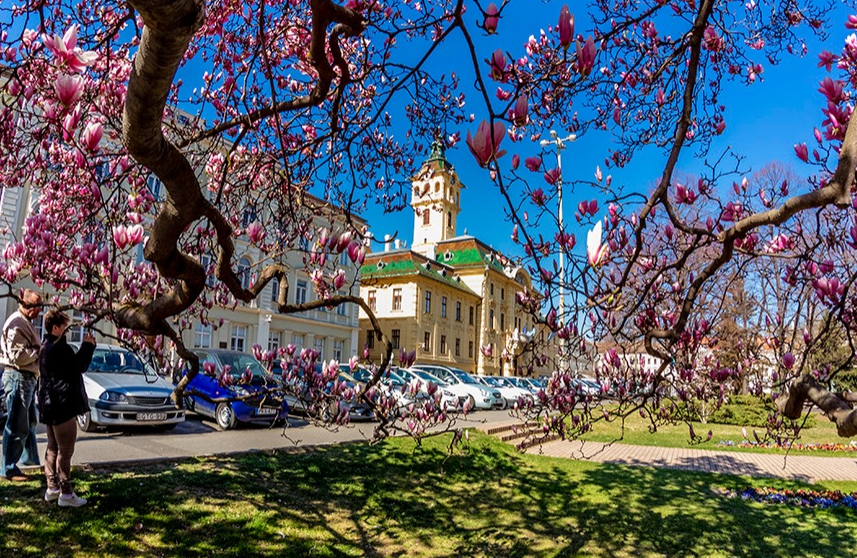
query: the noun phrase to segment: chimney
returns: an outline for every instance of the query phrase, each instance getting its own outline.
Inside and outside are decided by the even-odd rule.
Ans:
[[[391,236],[392,235],[386,234],[384,236],[384,251],[386,252],[390,251],[392,247]]]

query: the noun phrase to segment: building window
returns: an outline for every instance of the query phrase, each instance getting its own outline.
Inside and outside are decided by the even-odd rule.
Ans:
[[[494,294],[494,284],[492,283],[490,283],[490,295],[493,296]]]
[[[251,263],[249,259],[245,257],[243,257],[239,260],[236,274],[240,280],[243,289],[249,289],[251,282]]]
[[[399,329],[393,329],[391,333],[392,339],[391,338],[392,349],[400,349],[400,339],[401,333]]]
[[[501,312],[500,319],[500,331],[505,330],[505,315],[502,313]]]
[[[349,260],[348,259],[348,253],[345,249],[344,251],[340,253],[339,262],[339,264],[344,266],[348,265]]]
[[[447,228],[452,228],[452,216],[451,212],[448,212],[447,215]]]
[[[446,319],[447,315],[447,298],[448,297],[444,296],[441,301],[441,317]]]
[[[242,227],[246,229],[249,225],[256,221],[256,217],[257,217],[255,209],[251,207],[247,207],[249,208],[245,208],[242,219]]]
[[[490,308],[489,313],[489,327],[490,329],[494,329],[494,310]]]
[[[348,311],[349,303],[344,302],[339,304],[336,308],[336,314],[340,316],[346,316]],[[346,294],[343,292],[339,292],[338,295],[343,296]]]
[[[460,356],[460,338],[456,338],[455,343],[455,355],[456,357]]]
[[[342,362],[343,358],[344,344],[344,340],[334,340],[333,347],[333,358],[338,362]]]
[[[470,305],[469,310],[469,325],[474,325],[474,307]]]
[[[424,332],[424,340],[423,349],[428,352],[430,349],[431,340],[431,336],[430,332]]]
[[[440,353],[442,354],[446,354],[447,350],[446,335],[441,335],[440,340]]]
[[[243,352],[245,349],[247,333],[247,326],[233,326],[231,332],[231,350]]]
[[[398,311],[402,310],[402,288],[397,288],[393,290],[393,303],[392,308],[394,311]]]
[[[295,296],[295,304],[300,305],[305,304],[307,300],[307,281],[303,280],[298,280],[296,285]]]
[[[320,360],[324,358],[324,352],[325,338],[316,338],[314,342],[314,348],[318,353],[318,357]]]
[[[474,345],[473,341],[469,341],[468,344],[468,356],[469,358],[473,358],[474,354]]]
[[[425,313],[431,313],[431,292],[426,290],[425,295],[425,305],[424,309]]]
[[[368,349],[373,349],[375,344],[375,332],[372,328],[367,331],[366,345]]]
[[[304,348],[305,344],[305,336],[302,334],[292,334],[292,340],[291,344],[296,348],[296,354],[300,355],[300,351]]]
[[[200,265],[203,267],[206,274],[206,285],[209,287],[214,287],[216,279],[215,268],[211,254],[203,254],[200,258]]]
[[[376,308],[377,294],[375,290],[370,290],[368,293],[368,305],[371,311],[376,312]]]
[[[461,320],[461,304],[460,302],[456,302],[455,320],[458,322],[462,321]]]
[[[275,352],[279,349],[281,340],[281,333],[277,331],[270,331],[268,337],[268,351],[272,351]]]
[[[161,180],[159,179],[152,172],[147,178],[147,186],[154,199],[157,201],[161,201],[161,191],[163,184]]]
[[[279,279],[273,278],[270,283],[271,287],[271,301],[276,303],[278,299],[279,289],[280,284]]]
[[[503,288],[501,288],[501,300],[505,300],[505,289]]]
[[[200,322],[196,322],[194,330],[194,347],[199,348],[211,348],[212,328],[210,324],[204,325]]]
[[[430,224],[430,210],[427,208],[423,210],[422,218],[423,216],[423,225],[426,226]]]
[[[308,251],[309,249],[309,240],[305,236],[301,236],[299,240],[299,248],[303,251]]]

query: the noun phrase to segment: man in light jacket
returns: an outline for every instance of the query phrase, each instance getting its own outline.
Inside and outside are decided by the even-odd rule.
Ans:
[[[19,461],[26,465],[40,465],[35,431],[37,420],[35,401],[39,371],[39,360],[40,340],[32,321],[38,317],[42,309],[42,300],[39,294],[29,289],[24,289],[17,311],[10,315],[4,324],[0,341],[5,366],[5,370],[2,377],[7,409],[7,417],[2,439],[2,459],[0,459],[0,475],[3,479],[16,481],[28,480],[17,465]]]

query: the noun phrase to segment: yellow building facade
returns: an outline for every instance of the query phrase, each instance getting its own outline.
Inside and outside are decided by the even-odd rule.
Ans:
[[[386,242],[384,251],[368,254],[361,270],[361,296],[373,310],[396,349],[417,350],[417,362],[454,366],[473,373],[496,375],[527,374],[531,359],[526,353],[534,328],[532,317],[516,311],[516,293],[525,289],[533,290],[530,278],[524,269],[513,267],[506,258],[481,241],[471,236],[457,234],[458,217],[461,210],[461,191],[464,187],[454,169],[446,160],[442,144],[436,141],[428,158],[412,181],[412,205],[414,212],[413,248],[407,249],[399,242]],[[383,347],[371,337],[370,321],[361,309],[359,344],[368,348],[371,360],[380,361]],[[536,367],[529,372],[537,375],[544,371]]]

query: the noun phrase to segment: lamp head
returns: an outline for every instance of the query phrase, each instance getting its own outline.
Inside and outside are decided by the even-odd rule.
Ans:
[[[551,130],[549,133],[550,137],[555,140],[558,136],[557,132],[555,130]]]

